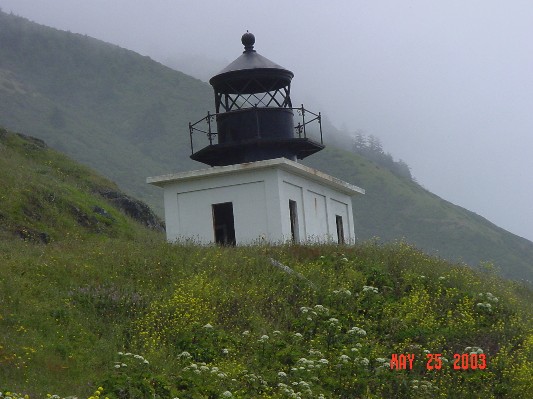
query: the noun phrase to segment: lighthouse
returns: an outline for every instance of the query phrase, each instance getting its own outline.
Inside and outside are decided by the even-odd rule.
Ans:
[[[293,73],[259,54],[255,49],[255,36],[247,31],[241,38],[244,49],[242,54],[210,80],[214,92],[215,112],[189,125],[191,158],[209,166],[198,170],[147,178],[148,183],[163,188],[167,241],[192,240],[201,244],[244,245],[257,243],[310,242],[327,242],[348,243],[355,240],[352,204],[352,197],[365,193],[363,189],[298,163],[302,159],[324,149],[321,115],[300,107],[293,107],[290,95]]]

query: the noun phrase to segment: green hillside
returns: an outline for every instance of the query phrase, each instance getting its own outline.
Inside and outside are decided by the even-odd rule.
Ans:
[[[161,197],[159,192],[145,183],[146,176],[159,174],[186,167],[191,168],[194,162],[185,157],[187,150],[184,145],[188,140],[188,121],[201,118],[211,104],[212,90],[202,82],[168,68],[136,53],[85,36],[44,27],[15,16],[0,12],[0,124],[16,131],[23,131],[44,140],[52,147],[60,150],[118,182],[127,192],[158,206],[161,212]]]
[[[84,36],[40,26],[22,18],[0,12],[0,124],[17,131],[22,131],[44,140],[51,146],[88,165],[119,184],[127,193],[143,200],[162,215],[162,192],[144,183],[146,177],[205,166],[189,160],[188,122],[198,120],[213,108],[212,88],[206,84],[130,51]],[[476,266],[485,261],[494,263],[504,276],[533,281],[533,243],[502,230],[481,217],[454,205],[430,193],[406,177],[400,177],[365,157],[333,148],[336,144],[343,148],[335,130],[331,126],[325,130],[325,140],[330,147],[309,159],[306,163],[364,188],[367,194],[354,203],[358,237],[362,240],[374,237],[387,241],[403,239],[427,251],[449,259],[460,260]]]
[[[236,248],[200,247],[186,243],[168,244],[150,216],[137,221],[125,215],[124,201],[115,201],[119,194],[114,184],[51,149],[39,140],[1,130],[0,135],[0,327],[0,398],[99,398],[119,399],[302,398],[530,398],[533,394],[531,375],[533,371],[533,293],[529,287],[431,257],[403,243],[379,246],[372,242],[353,246],[265,246]],[[391,369],[393,354],[415,355],[412,370]]]
[[[9,241],[14,237],[33,243],[48,244],[63,240],[69,236],[78,237],[84,236],[103,238],[119,237],[132,238],[140,231],[145,231],[139,225],[161,232],[163,228],[162,222],[146,205],[122,193],[116,185],[108,180],[97,175],[87,167],[80,165],[51,149],[41,140],[19,134],[11,133],[0,127],[0,180],[2,184],[2,192],[0,196],[0,239]]]

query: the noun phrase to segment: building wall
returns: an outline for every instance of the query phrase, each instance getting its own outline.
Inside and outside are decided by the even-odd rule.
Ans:
[[[279,190],[277,186],[274,171],[266,170],[252,173],[243,173],[211,177],[174,183],[165,187],[165,216],[167,227],[167,240],[172,241],[189,238],[203,244],[211,243],[215,241],[213,225],[212,205],[231,201],[233,208],[236,240],[237,244],[248,244],[258,241],[278,242],[282,239],[279,233],[281,229],[279,202]]]
[[[321,184],[298,175],[292,174],[285,171],[280,171],[278,177],[281,190],[281,215],[283,235],[286,241],[291,238],[291,229],[288,200],[296,201],[298,210],[298,225],[301,241],[322,242],[332,241],[337,243],[336,215],[340,215],[343,219],[344,231],[344,241],[347,243],[355,241],[351,197]]]
[[[192,239],[204,245],[215,241],[213,225],[212,204],[232,202],[235,226],[235,236],[237,245],[264,241],[274,243],[284,242],[292,239],[289,206],[289,200],[295,201],[297,206],[298,235],[301,242],[309,241],[318,242],[332,241],[337,242],[335,215],[340,215],[343,219],[345,243],[354,241],[353,221],[351,197],[310,179],[276,168],[249,171],[243,171],[172,182],[164,186],[165,217],[167,228],[167,240],[172,241],[179,239]]]

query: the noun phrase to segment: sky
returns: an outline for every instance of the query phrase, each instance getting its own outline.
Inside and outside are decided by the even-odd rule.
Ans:
[[[256,36],[255,49],[262,55],[296,73],[292,84],[293,104],[303,103],[312,111],[320,111],[336,126],[350,132],[360,131],[380,138],[386,151],[407,163],[419,183],[442,198],[475,212],[503,228],[533,241],[533,2],[529,0],[293,0],[211,0],[0,0],[0,8],[42,24],[91,36],[133,50],[162,62],[173,60],[195,65],[184,72],[215,73],[242,53],[240,37],[247,29]]]

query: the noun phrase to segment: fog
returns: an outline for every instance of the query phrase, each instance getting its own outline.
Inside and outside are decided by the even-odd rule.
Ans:
[[[409,164],[417,181],[437,195],[477,213],[511,232],[533,240],[533,3],[529,0],[410,0],[296,1],[108,0],[0,0],[0,8],[42,24],[89,35],[133,50],[163,62],[182,63],[184,71],[204,78],[217,71],[242,53],[240,37],[247,30],[255,34],[257,52],[296,73],[292,86],[295,103],[303,102],[308,108],[321,111],[336,126],[349,132],[360,130],[380,138],[386,151]]]

